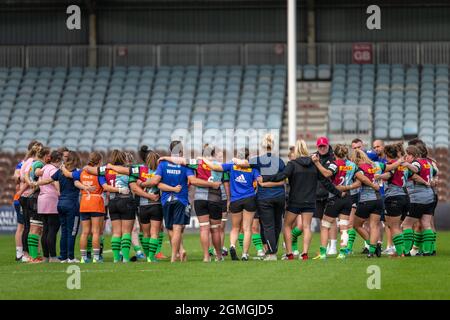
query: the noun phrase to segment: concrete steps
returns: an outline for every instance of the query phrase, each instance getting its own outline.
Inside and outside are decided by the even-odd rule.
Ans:
[[[328,107],[330,96],[331,82],[325,81],[306,82],[302,81],[297,83],[298,96],[297,103],[297,115],[296,117],[297,137],[306,141],[308,148],[311,152],[317,149],[315,144],[317,137],[322,136],[327,134],[328,126]],[[287,159],[288,149],[288,111],[286,106],[283,118],[283,124],[281,130],[280,154],[283,159]]]

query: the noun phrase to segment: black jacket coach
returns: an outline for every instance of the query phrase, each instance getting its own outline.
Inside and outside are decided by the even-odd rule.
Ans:
[[[268,181],[275,182],[285,179],[289,179],[290,190],[289,195],[288,206],[297,207],[303,207],[316,208],[316,191],[319,180],[326,190],[340,197],[343,194],[338,190],[337,190],[330,180],[325,178],[316,167],[310,157],[300,157],[289,162],[283,171],[275,175],[263,177],[264,182]]]

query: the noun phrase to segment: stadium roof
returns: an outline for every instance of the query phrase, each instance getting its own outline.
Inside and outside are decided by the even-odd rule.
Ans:
[[[127,9],[147,7],[154,7],[172,9],[185,7],[210,8],[219,8],[232,6],[237,7],[286,7],[287,0],[0,0],[0,8],[4,9],[21,10],[40,10],[65,7],[76,4],[81,7],[85,7],[93,5],[97,8],[116,8]],[[309,1],[313,2],[315,7],[319,8],[330,7],[365,7],[374,4],[372,0],[297,0],[298,7],[305,7]],[[417,6],[421,7],[438,6],[450,6],[450,0],[430,0],[425,2],[422,0],[379,0],[375,3],[382,7],[388,7]]]

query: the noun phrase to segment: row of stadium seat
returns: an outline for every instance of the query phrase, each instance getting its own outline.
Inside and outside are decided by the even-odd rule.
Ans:
[[[188,129],[197,121],[203,121],[203,129],[250,128],[280,128],[284,103],[286,70],[284,66],[277,65],[245,66],[207,66],[200,68],[193,66],[112,68],[72,68],[68,70],[61,68],[48,68],[23,70],[19,68],[0,69],[0,147],[7,152],[25,152],[28,141],[34,137],[53,146],[66,143],[70,148],[88,151],[95,149],[103,151],[119,148],[136,149],[139,144],[146,143],[153,148],[167,148],[173,129]]]
[[[375,138],[386,139],[401,139],[405,136],[413,136],[418,135],[431,146],[448,148],[449,128],[449,88],[448,65],[405,66],[401,65],[335,65],[333,73],[332,86],[330,102],[330,131],[335,132],[352,132],[355,126],[352,120],[343,119],[339,126],[340,112],[343,106],[367,106],[373,109],[373,125]],[[363,130],[366,127],[363,119]],[[333,110],[337,110],[335,115]]]

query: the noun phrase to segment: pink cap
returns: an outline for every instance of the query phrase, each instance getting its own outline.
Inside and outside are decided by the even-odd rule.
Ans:
[[[327,138],[325,137],[319,137],[316,142],[316,146],[318,147],[324,145],[328,146],[329,144],[329,142]]]

